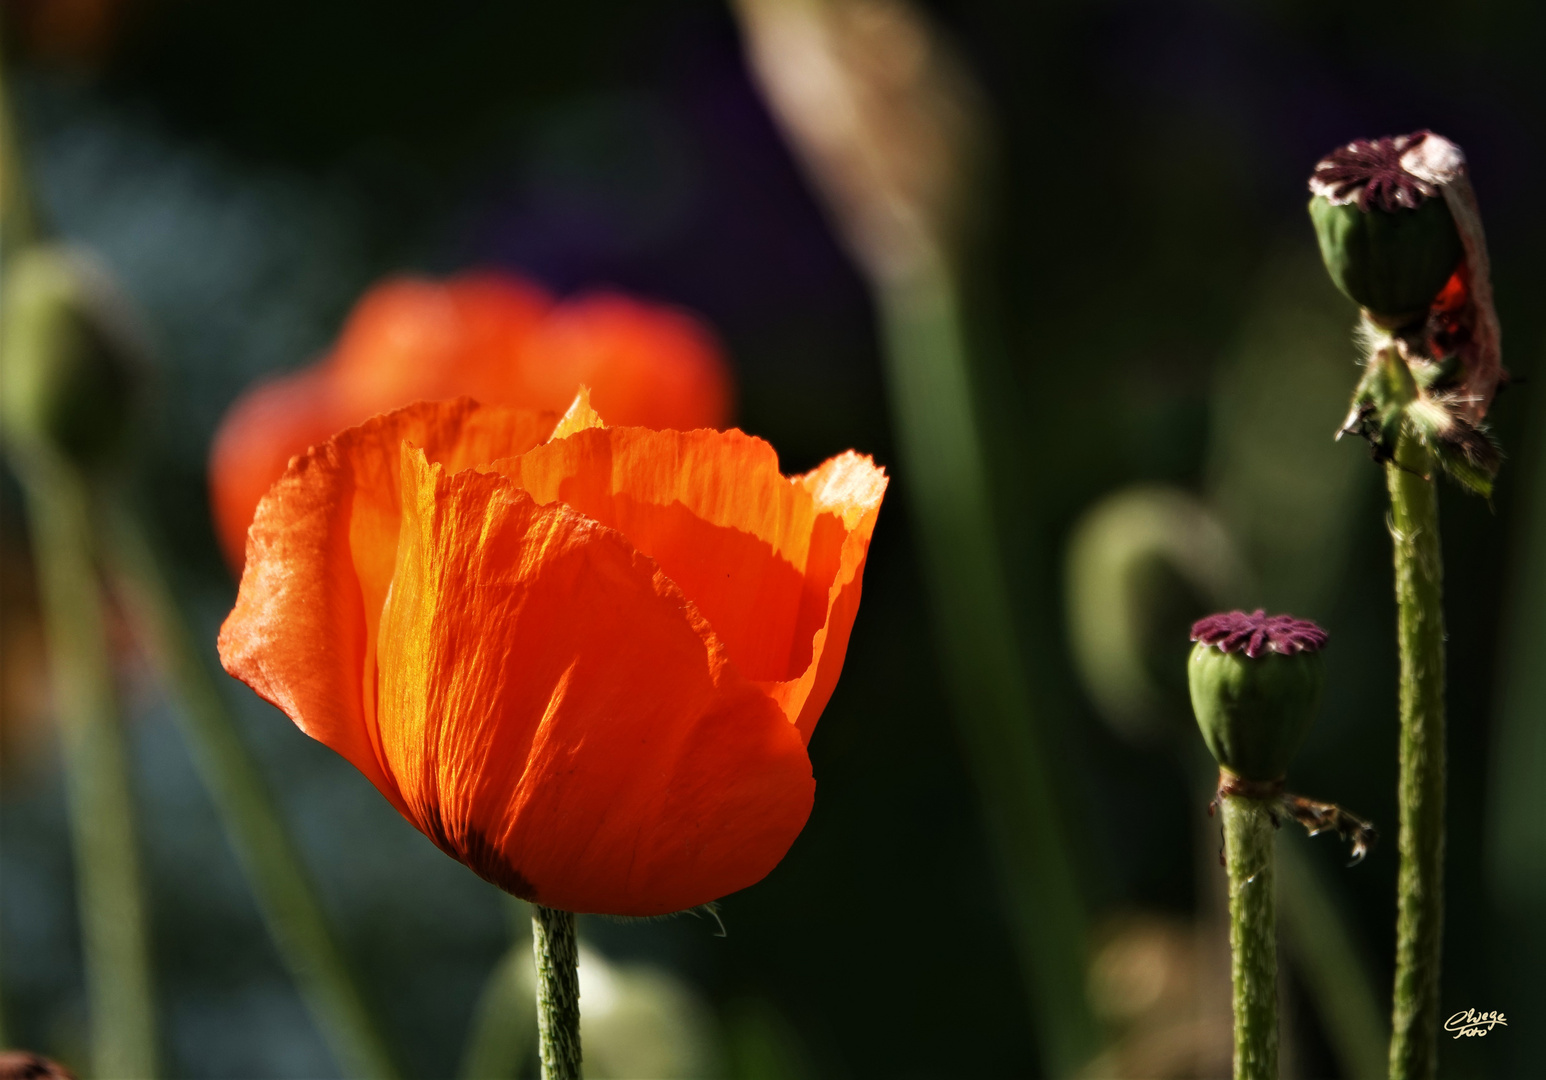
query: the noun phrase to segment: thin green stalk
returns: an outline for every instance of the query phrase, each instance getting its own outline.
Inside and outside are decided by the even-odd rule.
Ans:
[[[1533,413],[1531,448],[1520,458],[1530,466],[1518,491],[1523,501],[1512,546],[1498,703],[1494,719],[1489,815],[1486,837],[1492,899],[1501,918],[1492,925],[1497,1000],[1512,1002],[1508,1016],[1546,1016],[1546,930],[1546,783],[1546,665],[1541,662],[1546,653],[1546,402],[1538,394]],[[1546,1059],[1546,1025],[1519,1024],[1495,1050],[1503,1060],[1499,1073],[1524,1076]]]
[[[1015,470],[1016,438],[1002,437],[990,458],[981,408],[997,370],[983,346],[985,288],[968,290],[967,272],[978,264],[991,226],[991,124],[969,72],[921,11],[907,2],[887,5],[887,22],[899,36],[920,45],[914,64],[874,63],[874,39],[860,4],[839,0],[734,0],[757,82],[870,284],[880,316],[892,417],[933,614],[953,714],[1005,892],[1005,907],[1045,1075],[1064,1078],[1081,1070],[1096,1053],[1099,1034],[1086,997],[1087,926],[1042,735],[1046,722],[1026,669],[1027,654],[1011,610],[1008,568],[999,535],[1025,501],[1023,480],[993,488],[989,464]],[[969,335],[961,308],[965,296],[974,296],[978,335]],[[812,94],[811,70],[820,70],[821,93]]]
[[[533,947],[535,961],[539,1046],[542,1080],[581,1080],[581,1059],[577,934],[574,914],[533,904],[532,909]]]
[[[522,1060],[530,1048],[531,997],[522,986],[522,966],[530,962],[525,949],[517,944],[504,954],[488,977],[477,1005],[472,1027],[464,1049],[459,1075],[464,1080],[512,1080],[516,1075]]]
[[[1397,948],[1389,1066],[1390,1080],[1429,1080],[1436,1075],[1438,1003],[1442,937],[1445,786],[1444,631],[1442,609],[1442,568],[1434,465],[1428,452],[1408,434],[1402,434],[1395,461],[1386,466],[1391,505],[1390,530],[1393,538],[1400,656],[1399,845]]]
[[[880,292],[892,404],[929,586],[957,722],[1008,895],[1007,910],[1049,1075],[1069,1076],[1087,1063],[1097,1050],[1097,1029],[1084,992],[1087,941],[1085,919],[1015,629],[972,390],[967,350],[953,276],[939,261],[889,281]]]
[[[1306,985],[1319,1021],[1344,1076],[1374,1078],[1383,1074],[1389,1035],[1381,1000],[1365,963],[1361,946],[1333,898],[1327,883],[1310,857],[1302,834],[1288,837],[1278,853],[1281,863],[1279,901],[1290,960]]]
[[[513,1080],[523,1060],[530,1053],[534,1002],[529,987],[524,984],[522,966],[530,963],[529,953],[531,924],[528,905],[512,897],[505,897],[513,917],[513,942],[486,979],[465,1044],[459,1074],[462,1080]]]
[[[86,968],[93,1075],[103,1078],[148,1078],[158,1074],[156,1027],[147,927],[127,755],[119,716],[97,573],[92,561],[88,484],[75,468],[43,452],[13,455],[24,488],[38,574],[51,677],[63,753]]]
[[[5,58],[9,50],[0,48],[0,254],[10,254],[35,241],[38,233],[38,226],[29,187],[25,181],[10,93],[10,85]]]
[[[1230,795],[1220,800],[1229,886],[1229,899],[1235,1080],[1275,1080],[1278,1076],[1278,1022],[1273,853],[1275,829],[1272,802]]]
[[[1316,866],[1308,850],[1309,840],[1295,828],[1289,828],[1279,855],[1277,898],[1287,962],[1309,989],[1310,1001],[1343,1076],[1372,1079],[1384,1074],[1389,1032],[1381,996],[1372,977],[1364,950],[1324,874]],[[1212,795],[1217,789],[1217,763],[1198,746],[1188,762],[1195,777],[1206,768],[1206,781],[1198,780],[1194,790]],[[1217,872],[1218,833],[1209,822],[1200,853],[1212,874]]]
[[[388,1080],[399,1075],[281,816],[213,677],[213,654],[195,644],[164,575],[161,564],[138,521],[120,504],[103,505],[106,555],[113,575],[130,602],[125,606],[139,621],[139,630],[180,706],[175,712],[206,791],[212,799],[270,933],[322,1035],[347,1075],[372,1080]]]

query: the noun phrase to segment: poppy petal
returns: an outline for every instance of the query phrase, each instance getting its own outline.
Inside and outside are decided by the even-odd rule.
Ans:
[[[423,447],[431,459],[454,469],[530,448],[549,435],[555,416],[475,405],[464,399],[453,402],[416,404],[349,429],[295,458],[260,504],[249,534],[246,563],[235,607],[220,630],[219,651],[226,670],[286,712],[301,729],[346,757],[402,810],[402,798],[380,763],[375,709],[377,628],[395,564],[400,521],[400,444],[407,439]]]
[[[560,419],[549,440],[563,438],[580,431],[607,426],[592,406],[588,387],[582,384],[568,409]]]
[[[841,516],[845,530],[839,564],[828,591],[824,623],[814,636],[812,661],[800,675],[768,688],[808,742],[819,718],[838,682],[861,597],[862,581],[869,545],[888,481],[884,472],[867,456],[849,451],[827,461],[798,480],[810,494],[818,509]]]
[[[490,465],[544,504],[560,502],[625,535],[638,550],[652,557],[703,614],[745,676],[768,687],[807,739],[839,673],[857,603],[864,560],[887,478],[867,457],[846,453],[805,477],[784,478],[772,446],[738,431],[657,432],[639,428],[592,429],[551,441],[516,459]]]
[[[409,817],[447,852],[509,891],[554,908],[636,915],[662,914],[706,902],[759,880],[781,859],[808,817],[815,786],[803,744],[775,703],[738,671],[704,618],[660,568],[619,533],[560,503],[541,505],[498,473],[452,473],[405,446],[402,461],[402,533],[380,638],[380,729],[385,763],[398,782]]]
[[[223,549],[232,568],[241,569],[248,528],[259,500],[282,474],[290,458],[338,431],[414,401],[469,397],[485,403],[559,412],[568,407],[582,381],[598,390],[600,409],[615,422],[660,427],[722,426],[728,420],[733,394],[729,367],[712,332],[686,312],[601,293],[557,305],[542,287],[513,275],[481,271],[440,281],[396,277],[375,287],[358,302],[331,353],[319,364],[262,386],[237,402],[222,425],[210,463],[211,494]]]

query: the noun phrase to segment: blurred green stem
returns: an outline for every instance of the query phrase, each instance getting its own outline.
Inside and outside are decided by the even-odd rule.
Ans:
[[[523,983],[521,965],[532,962],[527,956],[531,924],[528,905],[512,897],[505,897],[513,917],[513,941],[486,979],[466,1042],[459,1074],[462,1080],[513,1080],[530,1048],[530,1028],[533,1000]]]
[[[1396,968],[1389,1064],[1390,1080],[1429,1080],[1436,1075],[1438,1000],[1442,937],[1445,788],[1444,634],[1442,610],[1442,565],[1433,461],[1426,449],[1403,432],[1394,461],[1385,466],[1391,502],[1390,528],[1394,549],[1400,667],[1400,732],[1398,800],[1400,813]]]
[[[126,749],[117,708],[112,662],[98,578],[90,546],[90,498],[86,479],[73,467],[44,450],[16,452],[12,458],[25,491],[44,618],[51,679],[63,751],[87,977],[93,1076],[147,1078],[158,1074],[156,1032],[147,927]]]
[[[580,1010],[578,972],[578,949],[574,914],[534,904],[532,908],[533,948],[535,962],[539,1047],[542,1080],[581,1080]]]
[[[1320,1023],[1344,1076],[1375,1078],[1383,1074],[1386,1065],[1385,1052],[1389,1037],[1379,997],[1363,960],[1362,951],[1304,845],[1308,842],[1292,829],[1278,853],[1280,868],[1279,902],[1291,960],[1307,986]]]
[[[947,692],[1004,891],[1005,908],[1045,1075],[1072,1076],[1096,1054],[1099,1035],[1086,996],[1087,926],[1074,878],[1073,859],[1043,742],[1045,719],[1036,709],[1026,647],[1043,628],[1015,626],[1001,532],[1030,500],[1018,437],[1032,419],[1019,402],[1009,407],[1016,428],[996,424],[991,458],[983,409],[998,371],[981,331],[972,341],[962,307],[971,298],[979,332],[994,324],[982,316],[995,290],[966,286],[968,269],[994,261],[979,259],[992,227],[993,126],[981,90],[925,12],[904,0],[877,6],[860,0],[734,0],[757,82],[870,284],[880,318],[892,418],[939,644]],[[994,491],[990,465],[1014,478]]]
[[[1278,1020],[1273,855],[1275,826],[1271,802],[1236,796],[1220,798],[1229,889],[1229,900],[1235,1080],[1278,1080]]]
[[[18,150],[19,142],[14,122],[7,66],[7,49],[0,48],[0,256],[8,255],[35,240],[38,229]]]
[[[1500,999],[1514,1001],[1521,1016],[1546,1015],[1546,917],[1546,728],[1546,665],[1541,662],[1546,653],[1546,399],[1536,395],[1526,483],[1520,490],[1522,509],[1513,546],[1498,705],[1495,722],[1487,838],[1492,897],[1502,917],[1494,928]],[[1520,1025],[1501,1048],[1513,1075],[1527,1075],[1546,1058],[1546,1025]]]
[[[1097,1031],[1085,997],[1086,925],[1067,844],[1014,627],[971,382],[967,348],[953,275],[941,260],[922,260],[920,265],[887,281],[879,293],[894,417],[922,551],[925,578],[940,627],[938,635],[967,760],[983,804],[983,815],[1007,887],[1008,913],[1049,1076],[1070,1076],[1087,1062],[1097,1050]]]
[[[387,1080],[399,1075],[321,906],[309,876],[271,796],[212,677],[213,655],[195,644],[144,529],[132,513],[116,501],[103,500],[105,555],[144,641],[178,700],[177,716],[203,784],[214,803],[270,933],[316,1023],[344,1071],[353,1077]]]

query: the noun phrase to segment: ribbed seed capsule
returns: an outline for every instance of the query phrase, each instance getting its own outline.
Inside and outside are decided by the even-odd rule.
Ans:
[[[1319,651],[1328,637],[1315,623],[1285,615],[1269,617],[1259,610],[1249,614],[1238,611],[1211,616],[1194,624],[1192,637],[1196,643],[1188,664],[1190,692],[1199,729],[1219,765],[1246,780],[1268,782],[1281,779],[1303,741],[1319,707],[1324,677]]]
[[[1308,185],[1313,195],[1309,207],[1323,260],[1334,283],[1345,294],[1383,322],[1397,324],[1422,315],[1449,280],[1464,256],[1464,246],[1442,189],[1443,178],[1463,167],[1464,159],[1457,146],[1425,130],[1408,135],[1356,141],[1339,148],[1318,163]]]

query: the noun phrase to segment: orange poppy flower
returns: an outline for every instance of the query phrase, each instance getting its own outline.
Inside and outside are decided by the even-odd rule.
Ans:
[[[411,402],[469,396],[485,403],[559,412],[568,406],[582,382],[591,387],[597,406],[617,423],[658,428],[723,427],[731,414],[731,380],[721,349],[707,328],[683,312],[603,292],[558,304],[535,284],[507,274],[477,273],[440,283],[403,278],[378,285],[358,303],[332,353],[314,366],[256,387],[232,405],[213,443],[210,464],[211,499],[220,542],[232,567],[242,567],[248,526],[260,499],[283,473],[290,458],[344,428]]]
[[[815,789],[805,745],[835,685],[859,602],[863,567],[887,479],[868,457],[846,452],[803,476],[783,477],[773,447],[738,431],[679,431],[603,426],[582,393],[564,418],[460,401],[416,404],[342,432],[294,460],[257,510],[237,602],[218,639],[224,666],[361,770],[404,816],[451,856],[518,897],[568,911],[654,916],[701,904],[756,882],[780,861],[807,819]]]

